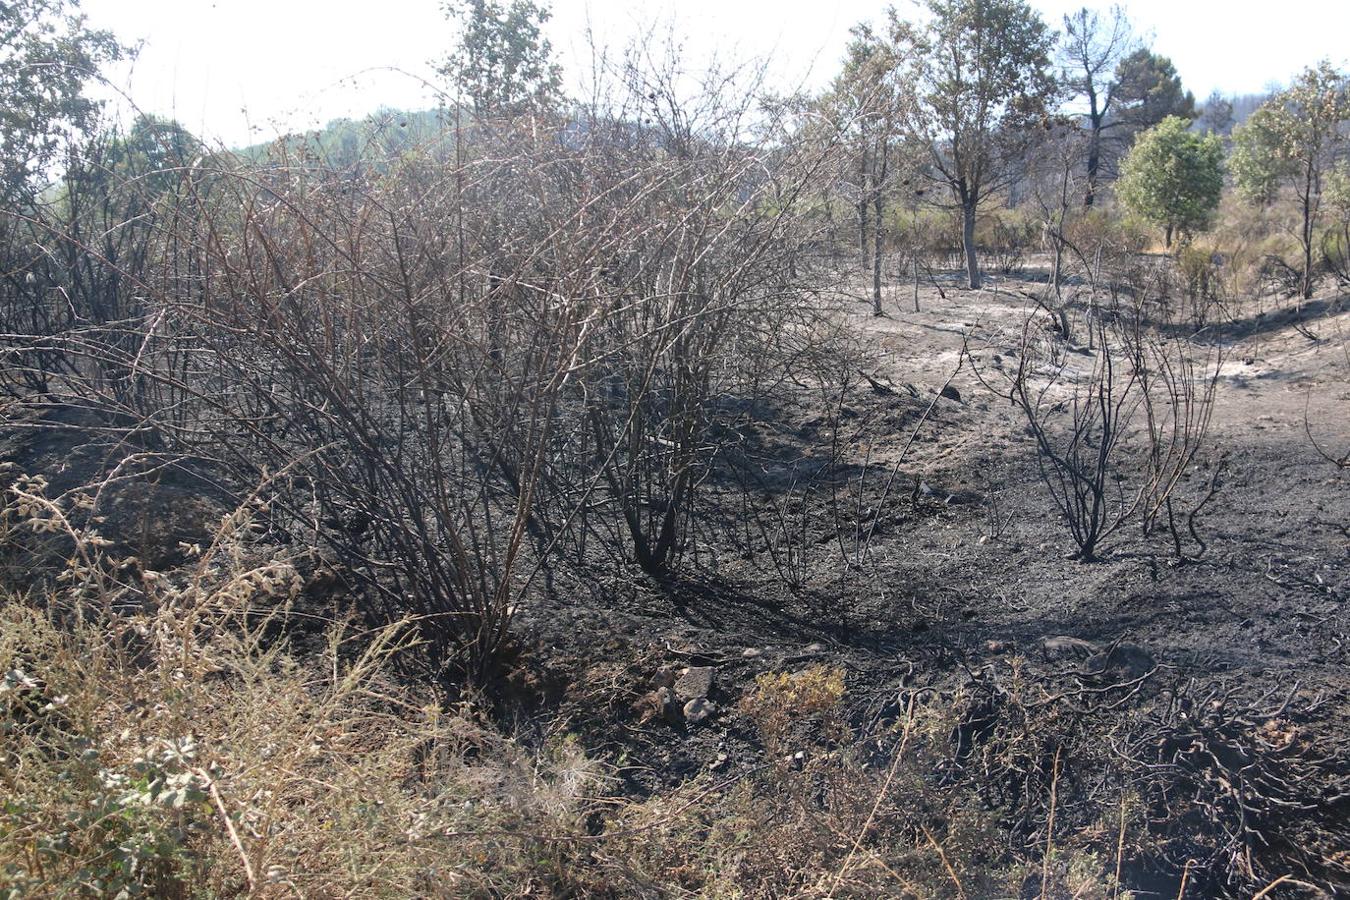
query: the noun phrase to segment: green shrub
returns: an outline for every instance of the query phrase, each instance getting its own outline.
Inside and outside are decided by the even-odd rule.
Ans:
[[[1221,140],[1215,135],[1202,136],[1189,131],[1189,121],[1170,115],[1157,125],[1139,135],[1122,164],[1116,192],[1122,203],[1138,216],[1164,229],[1166,246],[1170,248],[1175,233],[1184,236],[1208,230],[1218,208],[1223,186],[1223,149]]]
[[[1328,273],[1332,275],[1343,285],[1350,284],[1350,226],[1343,225],[1323,230],[1319,246],[1320,247],[1322,263]]]

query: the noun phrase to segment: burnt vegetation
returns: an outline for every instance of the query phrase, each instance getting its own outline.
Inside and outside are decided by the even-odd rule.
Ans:
[[[521,0],[451,5],[466,37],[444,65],[443,104],[232,152],[149,115],[121,128],[63,81],[7,137],[0,228],[0,882],[15,896],[694,896],[911,897],[1339,896],[1349,890],[1347,423],[1350,102],[1344,75],[1311,69],[1248,127],[1216,96],[1200,112],[1170,63],[1137,40],[1122,11],[1069,16],[1062,36],[1017,0],[931,0],[927,19],[857,28],[841,73],[820,96],[775,96],[755,65],[690,75],[674,44],[599,53],[587,96],[568,96],[541,30],[547,11]],[[13,53],[62,50],[88,70],[124,51],[56,0],[25,0],[11,14],[55,23]],[[1205,168],[1235,132],[1247,206],[1217,168],[1177,187],[1154,185],[1129,153],[1164,153]],[[18,56],[0,60],[0,88],[20,100],[35,88]],[[1321,133],[1281,132],[1295,103],[1317,103]]]

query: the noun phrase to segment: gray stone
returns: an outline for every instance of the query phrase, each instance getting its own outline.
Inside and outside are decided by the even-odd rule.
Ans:
[[[683,708],[683,715],[686,722],[692,725],[700,724],[714,714],[717,708],[715,703],[704,698],[695,698],[687,702]]]
[[[668,688],[673,687],[680,671],[680,669],[672,665],[663,665],[657,671],[652,682],[654,687],[664,687]]]
[[[683,701],[706,698],[712,689],[715,670],[711,667],[687,667],[674,682],[675,694]]]

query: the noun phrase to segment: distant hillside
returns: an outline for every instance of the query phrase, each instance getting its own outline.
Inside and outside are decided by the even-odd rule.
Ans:
[[[359,120],[345,118],[332,120],[319,130],[290,135],[236,150],[239,155],[251,161],[258,162],[279,157],[291,159],[311,159],[339,169],[363,161],[384,159],[443,140],[453,128],[453,113],[445,109],[414,111],[381,109]]]

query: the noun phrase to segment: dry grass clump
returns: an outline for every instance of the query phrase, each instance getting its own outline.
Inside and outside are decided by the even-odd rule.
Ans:
[[[277,621],[297,595],[300,579],[286,560],[257,559],[241,514],[223,522],[219,540],[196,564],[170,574],[144,571],[134,561],[102,559],[86,535],[71,529],[71,563],[46,596],[8,597],[0,610],[0,771],[6,799],[0,810],[0,878],[9,896],[331,896],[494,895],[526,888],[546,893],[562,871],[554,842],[580,830],[583,799],[598,785],[597,770],[567,741],[530,754],[463,714],[446,714],[435,701],[389,679],[389,661],[410,649],[406,624],[357,635],[342,621],[330,624],[322,650],[303,659],[275,637]],[[37,493],[16,491],[7,516],[8,528],[59,528],[63,511]]]
[[[862,898],[881,897],[966,898],[996,896],[1111,898],[1131,896],[1120,888],[1120,859],[1130,859],[1121,835],[1138,833],[1139,809],[1132,803],[1126,823],[1072,814],[1048,825],[1044,814],[1071,780],[1061,769],[1041,773],[1026,762],[1075,730],[1064,720],[1028,710],[980,736],[981,750],[962,744],[986,707],[970,691],[942,697],[923,691],[902,691],[893,715],[861,730],[848,722],[844,672],[814,665],[800,671],[763,674],[745,694],[739,709],[757,733],[765,754],[758,765],[731,775],[705,774],[677,790],[619,810],[605,833],[607,851],[623,861],[629,887],[639,883],[658,896]],[[982,788],[986,778],[1002,779],[1018,766],[1028,770],[1023,794],[1036,796],[1030,814],[1056,837],[1014,827],[1009,818],[1026,805],[1024,795],[995,796]]]
[[[979,817],[966,813],[926,830],[915,823],[935,813],[913,759],[886,772],[865,766],[855,748],[824,737],[806,751],[728,779],[709,775],[643,802],[603,802],[601,769],[565,738],[535,753],[475,722],[471,713],[447,714],[388,679],[384,664],[407,647],[398,628],[363,636],[334,625],[322,652],[302,661],[264,638],[263,620],[245,613],[276,597],[241,586],[280,583],[257,569],[233,572],[227,581],[240,605],[199,616],[187,631],[174,611],[128,614],[116,623],[79,621],[57,595],[46,603],[13,597],[0,613],[5,804],[0,814],[0,869],[9,896],[86,895],[156,896],[711,896],[869,896],[893,888],[918,896],[957,896],[954,864],[976,885],[979,861],[967,851],[940,846]],[[834,707],[811,714],[820,723],[837,715]]]
[[[438,714],[435,705],[417,706],[384,681],[381,665],[399,646],[396,632],[378,635],[353,656],[342,629],[334,629],[323,657],[304,664],[217,621],[218,636],[201,646],[193,671],[184,671],[163,658],[147,667],[128,660],[117,633],[82,624],[72,634],[29,605],[13,602],[0,617],[0,663],[5,669],[5,779],[10,798],[0,815],[0,863],[13,896],[41,896],[68,891],[98,895],[185,897],[202,895],[331,896],[491,895],[533,884],[543,888],[557,878],[550,840],[533,841],[528,835],[566,836],[577,830],[577,800],[596,783],[594,768],[566,743],[534,758],[464,717]]]

